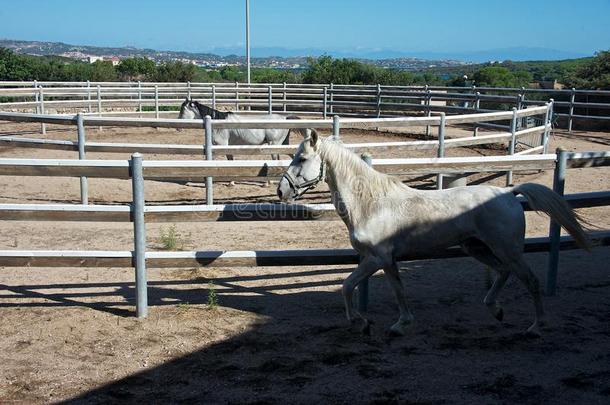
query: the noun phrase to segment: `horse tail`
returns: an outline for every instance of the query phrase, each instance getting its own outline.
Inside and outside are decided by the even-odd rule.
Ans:
[[[580,218],[565,201],[561,196],[545,186],[533,183],[525,183],[516,186],[511,189],[514,194],[521,194],[526,197],[531,208],[536,211],[541,211],[547,214],[553,220],[560,224],[574,239],[578,246],[587,250],[591,249],[591,244],[583,228],[579,222]]]

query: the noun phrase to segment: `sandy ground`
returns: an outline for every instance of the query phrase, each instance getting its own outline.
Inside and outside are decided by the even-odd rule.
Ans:
[[[558,294],[545,300],[549,321],[541,339],[531,339],[522,334],[534,315],[531,301],[522,285],[512,279],[500,296],[507,315],[501,324],[493,319],[482,304],[485,280],[481,265],[469,258],[408,263],[402,276],[417,320],[407,337],[391,339],[384,332],[397,318],[396,304],[380,272],[372,281],[369,317],[375,321],[371,336],[363,336],[346,326],[339,288],[351,268],[327,266],[302,267],[150,270],[150,316],[141,322],[133,317],[133,269],[0,268],[0,403],[41,403],[65,401],[80,403],[136,402],[275,403],[607,403],[610,396],[610,281],[608,248],[597,248],[591,253],[576,251],[562,253]],[[348,247],[347,233],[340,222],[262,223],[177,223],[178,247],[185,250],[223,250]],[[123,250],[132,248],[131,223],[3,222],[0,226],[0,249],[60,249]],[[0,203],[78,202],[78,179],[0,177]],[[88,139],[101,141],[167,143],[201,143],[201,131],[140,130],[113,128],[100,132],[91,127],[87,132]],[[199,184],[145,183],[148,204],[200,204],[205,191]],[[250,184],[215,185],[216,202],[275,201],[275,188]],[[603,168],[569,170],[567,193],[610,189],[610,170]],[[130,201],[131,189],[128,181],[91,179],[90,200],[95,203],[116,204]],[[610,149],[610,135],[597,133],[554,134],[552,146],[581,151]],[[0,147],[0,157],[74,158],[76,153]],[[413,139],[409,134],[344,131],[344,142]],[[589,223],[610,230],[609,208],[580,210]],[[0,135],[38,136],[39,125],[0,124]],[[549,227],[547,218],[528,212],[528,236],[544,235]],[[160,237],[172,224],[147,224],[149,249],[162,249]],[[531,181],[551,185],[552,172],[516,174],[516,183]],[[448,149],[448,156],[504,154],[500,149]],[[533,254],[526,257],[538,276],[543,280],[547,255]],[[74,130],[49,126],[48,139],[75,139]],[[307,202],[328,202],[328,195],[322,187],[307,197]],[[432,187],[432,179],[411,179],[410,186]],[[126,155],[88,154],[89,158],[126,158]],[[464,130],[450,128],[449,136],[465,136]],[[145,159],[166,159],[170,156],[148,155]],[[217,297],[218,305],[210,306],[210,295]],[[504,178],[497,178],[490,182],[502,186]]]

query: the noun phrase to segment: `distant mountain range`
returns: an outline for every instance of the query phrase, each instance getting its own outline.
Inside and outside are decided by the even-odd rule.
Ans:
[[[251,50],[252,56],[261,57],[277,56],[282,57],[311,56],[329,55],[340,58],[352,58],[378,60],[383,59],[414,58],[433,61],[440,60],[452,60],[464,62],[484,63],[482,62],[511,60],[516,61],[547,60],[563,60],[591,56],[585,53],[571,52],[539,47],[520,47],[502,48],[478,51],[448,52],[437,52],[415,51],[409,52],[386,49],[327,50],[315,48],[306,48],[294,49],[278,47],[258,47]],[[240,54],[244,52],[243,48],[214,48],[210,52],[215,54],[222,55]]]
[[[252,49],[252,62],[254,66],[266,66],[278,68],[299,68],[305,65],[307,57],[327,55],[339,58],[353,58],[380,66],[409,70],[423,69],[429,67],[449,67],[481,62],[511,60],[515,61],[536,60],[554,60],[578,58],[589,55],[543,48],[534,48],[520,47],[471,52],[407,52],[384,49],[329,50],[314,48],[291,49],[280,47],[259,47]],[[131,47],[104,47],[66,44],[61,42],[31,41],[0,39],[0,47],[8,48],[18,53],[37,55],[56,55],[86,60],[88,56],[99,56],[124,58],[133,57],[146,57],[159,62],[170,60],[180,60],[213,67],[244,64],[245,60],[243,48],[215,48],[209,52],[164,51]]]

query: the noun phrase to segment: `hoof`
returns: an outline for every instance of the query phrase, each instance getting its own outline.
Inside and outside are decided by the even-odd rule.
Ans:
[[[370,336],[371,334],[371,322],[365,320],[365,321],[360,329],[361,334],[365,335],[366,336]]]
[[[391,326],[388,332],[389,335],[395,337],[403,336],[407,333],[408,327],[410,323],[400,321]]]
[[[541,337],[541,334],[539,326],[536,322],[535,324],[532,325],[526,330],[525,335],[529,337],[533,337],[537,338]]]

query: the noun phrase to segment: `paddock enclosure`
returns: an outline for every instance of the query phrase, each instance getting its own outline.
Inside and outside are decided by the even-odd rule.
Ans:
[[[590,236],[599,246],[609,243],[609,142],[606,133],[586,133],[571,127],[582,120],[607,120],[607,116],[581,112],[582,107],[604,112],[605,105],[583,106],[577,97],[587,94],[568,90],[569,101],[530,99],[524,89],[448,88],[414,88],[383,86],[202,84],[198,83],[33,83],[0,82],[0,218],[2,225],[0,256],[4,288],[0,308],[34,317],[39,309],[52,318],[54,304],[117,316],[137,328],[129,316],[148,317],[144,324],[165,322],[170,307],[192,328],[198,315],[204,327],[221,321],[233,341],[237,324],[220,320],[224,316],[242,320],[253,331],[259,321],[278,332],[282,321],[270,322],[245,314],[258,296],[270,298],[277,306],[297,305],[299,296],[321,299],[333,290],[332,319],[341,326],[343,312],[338,304],[340,281],[359,259],[346,240],[346,232],[329,202],[326,187],[319,187],[300,204],[278,205],[274,184],[265,187],[265,181],[277,179],[291,161],[269,159],[275,152],[287,159],[301,138],[292,134],[290,146],[212,146],[211,131],[220,128],[318,128],[324,135],[337,137],[357,153],[370,153],[374,169],[399,176],[410,185],[424,189],[488,182],[497,186],[535,180],[554,188],[595,227]],[[527,251],[533,254],[546,292],[556,304],[575,275],[563,272],[558,251],[574,249],[574,243],[545,218],[528,214]],[[175,108],[188,96],[223,110],[252,114],[252,120],[237,123],[218,120],[177,120]],[[360,307],[374,311],[390,306],[391,297],[376,278],[360,287]],[[405,265],[443,268],[445,261],[463,263],[460,250],[452,248],[430,257],[405,257]],[[579,251],[562,253],[569,263],[588,260],[592,278],[601,277],[598,262],[607,256],[607,247],[598,247],[589,260]],[[298,115],[300,120],[262,121],[257,115],[268,112]],[[78,289],[86,288],[90,276],[98,292],[87,295],[70,286],[70,277],[83,281]],[[168,250],[160,235],[177,228],[178,245]],[[220,309],[203,312],[211,291],[218,291]],[[328,339],[346,339],[342,332],[326,324],[311,327],[330,331]],[[107,289],[122,291],[110,301]],[[273,309],[273,318],[282,319],[281,310]],[[238,160],[225,160],[226,153],[238,156]],[[157,354],[157,363],[172,356]],[[29,273],[41,282],[27,281]],[[66,390],[62,395],[75,395],[77,391]],[[268,295],[276,288],[286,292]],[[556,129],[564,124],[570,132]],[[221,335],[205,334],[213,340]],[[467,395],[479,395],[474,388]]]

